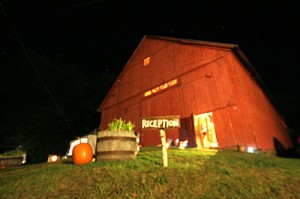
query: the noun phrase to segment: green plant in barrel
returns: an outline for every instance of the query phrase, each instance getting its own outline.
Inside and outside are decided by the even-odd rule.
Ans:
[[[108,124],[108,130],[113,131],[115,131],[124,130],[133,132],[135,127],[135,124],[130,121],[129,120],[126,124],[126,121],[121,118],[117,119],[115,118],[113,121]]]
[[[108,125],[107,130],[98,132],[97,141],[97,152],[96,159],[97,161],[122,160],[130,160],[135,159],[138,152],[138,144],[139,140],[137,136],[134,131],[135,124],[128,120],[128,122],[121,118],[118,119],[114,118]]]
[[[129,120],[126,124],[125,122],[124,128],[125,130],[132,131],[133,133],[135,126],[135,124],[130,121]]]

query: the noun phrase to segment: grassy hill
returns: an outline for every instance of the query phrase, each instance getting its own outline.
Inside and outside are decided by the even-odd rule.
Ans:
[[[300,160],[280,158],[272,154],[260,153],[251,154],[234,151],[191,149],[180,150],[172,149],[168,151],[169,168],[162,168],[161,150],[157,148],[149,148],[143,147],[135,160],[129,161],[105,162],[95,162],[84,165],[75,165],[68,163],[46,163],[7,168],[0,170],[0,198],[156,198],[247,198],[300,198]]]

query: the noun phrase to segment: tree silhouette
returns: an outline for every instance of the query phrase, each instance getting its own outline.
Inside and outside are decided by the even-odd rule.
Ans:
[[[1,83],[0,91],[2,96],[1,101],[1,109],[2,111],[0,125],[1,146],[11,146],[15,147],[22,145],[27,152],[29,162],[40,162],[46,160],[48,154],[52,153],[65,154],[70,140],[83,135],[98,127],[100,116],[96,111],[103,98],[114,80],[115,75],[106,73],[100,74],[86,74],[77,66],[65,63],[57,59],[52,60],[45,56],[37,55],[31,52],[30,56],[34,63],[39,73],[40,77],[36,73],[22,52],[17,52],[10,55],[6,56],[2,63],[4,67],[1,77]]]

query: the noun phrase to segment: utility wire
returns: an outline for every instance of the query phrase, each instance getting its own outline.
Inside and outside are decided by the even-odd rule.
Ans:
[[[19,43],[31,65],[39,79],[43,86],[47,92],[52,101],[60,114],[62,118],[71,132],[75,137],[77,137],[75,134],[73,129],[70,124],[66,119],[65,115],[62,110],[58,103],[56,101],[52,93],[43,79],[42,76],[37,68],[28,51],[24,44],[21,40],[17,32],[7,14],[1,2],[0,1],[0,6],[3,14],[6,18],[15,36],[18,43]]]

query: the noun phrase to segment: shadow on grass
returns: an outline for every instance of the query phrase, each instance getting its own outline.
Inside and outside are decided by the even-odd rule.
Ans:
[[[276,151],[276,155],[279,157],[290,158],[300,158],[300,150],[297,148],[300,146],[293,146],[293,148],[290,148],[286,149],[282,143],[275,137],[273,138],[274,146]]]

